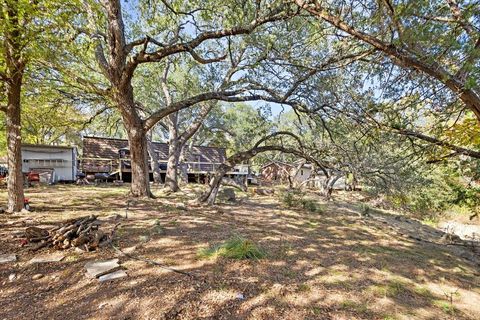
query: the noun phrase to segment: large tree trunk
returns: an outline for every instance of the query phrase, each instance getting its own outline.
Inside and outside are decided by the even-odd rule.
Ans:
[[[151,197],[153,196],[150,190],[149,177],[148,152],[147,138],[143,122],[136,111],[133,96],[133,89],[129,81],[123,84],[115,97],[115,100],[122,115],[129,142],[132,181],[131,186],[131,195],[135,197]]]
[[[148,151],[150,158],[153,175],[153,182],[156,184],[161,184],[162,182],[159,164],[159,160],[158,155],[155,150],[153,142],[151,137],[147,138]]]
[[[182,146],[177,139],[169,139],[169,150],[167,168],[165,183],[165,185],[170,191],[175,192],[179,190],[178,180],[179,164]]]
[[[7,83],[7,95],[8,103],[6,113],[7,145],[8,169],[8,200],[7,211],[12,212],[18,212],[22,210],[24,206],[24,197],[22,165],[21,144],[21,92],[23,69],[18,71]]]
[[[7,150],[9,176],[7,185],[8,193],[8,198],[7,211],[12,212],[17,212],[22,210],[24,206],[24,197],[21,150],[21,95],[22,83],[25,66],[25,62],[22,57],[21,53],[23,48],[22,41],[21,29],[19,19],[18,3],[13,2],[5,7],[10,23],[6,28],[3,41],[4,47],[4,60],[6,64],[6,73],[2,75],[5,79],[7,99],[6,116]]]
[[[181,183],[183,184],[187,184],[188,182],[188,166],[187,162],[186,155],[189,151],[184,149],[186,148],[185,144],[181,149],[180,156],[180,158],[178,162],[179,170],[179,178]]]
[[[151,197],[153,196],[150,190],[149,177],[149,168],[148,161],[147,140],[144,130],[141,128],[127,128],[130,152],[131,162],[132,181],[131,186],[131,194],[135,197]]]
[[[179,138],[178,127],[178,112],[168,115],[168,121],[167,121],[169,132],[169,141],[168,139],[169,146],[167,168],[166,176],[165,181],[165,187],[171,191],[175,192],[179,190],[178,178],[179,168],[179,164],[182,148],[182,143]],[[165,96],[169,97],[168,92]]]

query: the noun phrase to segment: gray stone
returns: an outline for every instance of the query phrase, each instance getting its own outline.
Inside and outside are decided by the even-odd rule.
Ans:
[[[16,255],[14,254],[0,254],[0,263],[2,263],[15,262],[17,259]]]
[[[17,277],[15,273],[11,273],[13,274],[10,274],[8,278],[9,280],[9,282],[13,282]]]
[[[123,270],[119,270],[117,271],[103,275],[99,277],[99,281],[102,282],[108,281],[120,278],[126,277],[128,276],[126,272]]]
[[[219,191],[218,196],[221,199],[227,201],[232,202],[236,200],[236,196],[235,192],[233,188],[224,188],[223,190]]]
[[[85,266],[88,275],[93,278],[97,278],[101,276],[112,272],[117,270],[121,267],[118,263],[119,259],[110,259],[112,260],[100,261],[96,261],[88,262]]]
[[[28,262],[30,263],[43,263],[58,262],[64,259],[65,255],[59,252],[55,252],[57,253],[48,254],[37,256],[33,258]]]

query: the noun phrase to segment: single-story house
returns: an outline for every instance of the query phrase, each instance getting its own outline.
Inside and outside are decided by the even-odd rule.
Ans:
[[[83,152],[80,163],[80,169],[87,175],[91,174],[106,173],[118,179],[126,181],[131,181],[131,172],[128,140],[124,139],[84,136],[83,139]],[[226,149],[221,147],[201,146],[193,146],[184,155],[186,170],[190,180],[203,180],[210,174],[216,171],[219,165],[226,160]],[[157,142],[153,142],[153,146],[159,161],[158,165],[163,179],[166,173],[168,158],[168,143]],[[244,176],[248,175],[248,169],[243,166],[239,166],[227,174],[232,177]],[[153,173],[151,177],[153,180]]]
[[[76,180],[77,170],[77,148],[73,146],[50,145],[30,144],[22,144],[21,148],[22,158],[22,171],[26,174],[33,173],[39,174],[40,182],[50,183],[63,182],[72,182]]]

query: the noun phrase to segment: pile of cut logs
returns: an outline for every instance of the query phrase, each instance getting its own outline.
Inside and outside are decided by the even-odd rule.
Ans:
[[[25,237],[29,243],[36,243],[31,249],[35,251],[43,247],[52,246],[55,248],[60,250],[72,247],[77,247],[86,251],[94,250],[104,241],[108,239],[108,237],[103,231],[99,229],[100,222],[95,215],[91,215],[85,217],[69,220],[60,225],[49,230],[37,227],[28,227],[25,231]]]

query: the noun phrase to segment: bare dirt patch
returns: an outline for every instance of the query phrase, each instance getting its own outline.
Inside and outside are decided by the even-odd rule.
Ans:
[[[156,189],[157,199],[129,200],[127,187],[57,186],[27,190],[34,211],[31,215],[0,216],[0,254],[17,254],[18,261],[0,264],[0,318],[7,319],[272,319],[480,319],[480,295],[479,264],[450,248],[399,236],[399,226],[392,226],[381,219],[358,217],[356,205],[339,201],[322,204],[322,213],[311,213],[301,210],[284,208],[274,196],[245,197],[238,203],[222,204],[212,208],[175,206],[193,198],[194,192],[190,188],[177,195],[166,195]],[[18,236],[28,226],[46,226],[89,214],[98,215],[108,227],[120,221],[115,237],[115,245],[141,260],[122,255],[110,246],[88,254],[65,249],[65,258],[59,262],[36,264],[27,263],[35,256],[50,250],[33,253],[22,249]],[[237,234],[256,243],[268,255],[256,261],[221,258],[201,260],[197,255],[199,250],[222,242]],[[84,275],[86,262],[118,258],[128,277],[101,283]],[[195,275],[190,277],[147,263],[145,259]],[[431,227],[418,225],[422,232]]]

